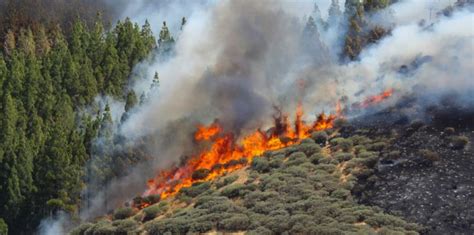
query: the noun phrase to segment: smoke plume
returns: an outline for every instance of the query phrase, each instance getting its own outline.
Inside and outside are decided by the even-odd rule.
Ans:
[[[192,149],[191,134],[198,122],[208,124],[218,118],[224,127],[238,133],[268,125],[275,105],[287,112],[292,112],[298,103],[302,103],[307,113],[315,114],[323,110],[331,111],[342,96],[354,103],[389,88],[395,88],[397,96],[416,93],[425,103],[436,103],[445,95],[457,94],[460,102],[473,104],[474,100],[470,94],[474,91],[473,62],[474,51],[473,12],[465,9],[457,10],[450,16],[435,15],[424,1],[399,1],[383,11],[368,17],[378,20],[377,24],[391,27],[391,32],[380,41],[364,49],[357,61],[341,64],[333,51],[341,51],[342,44],[328,39],[344,38],[344,30],[336,33],[333,28],[318,28],[316,32],[308,32],[306,16],[311,14],[313,2],[309,1],[293,5],[288,1],[262,1],[240,0],[236,1],[164,1],[157,5],[143,0],[127,9],[124,14],[143,22],[144,18],[152,19],[151,24],[159,27],[164,19],[170,22],[172,32],[176,39],[175,54],[169,58],[146,61],[135,68],[138,74],[144,74],[145,78],[131,86],[139,94],[148,91],[155,71],[161,76],[159,91],[150,95],[148,102],[135,110],[117,132],[126,137],[130,144],[145,136],[152,136],[156,140],[146,147],[154,159],[135,168],[129,177],[114,181],[91,203],[99,205],[105,200],[110,202],[110,209],[143,191],[147,180],[156,170],[177,162]],[[104,208],[92,206],[81,214],[84,220],[104,213]],[[188,23],[180,30],[179,24],[182,16],[186,16]],[[440,11],[448,5],[449,1],[441,1],[437,6]],[[321,11],[325,11],[331,1],[322,1]],[[155,33],[159,34],[159,28],[155,28]]]

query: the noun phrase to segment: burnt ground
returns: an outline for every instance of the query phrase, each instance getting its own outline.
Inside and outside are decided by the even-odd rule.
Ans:
[[[386,212],[403,217],[410,222],[415,222],[425,227],[423,234],[474,234],[474,113],[462,113],[445,110],[441,112],[430,110],[433,114],[428,122],[409,122],[409,118],[397,115],[381,119],[382,114],[375,115],[374,119],[366,118],[358,122],[374,135],[392,136],[392,141],[382,155],[376,166],[375,180],[360,180],[353,193],[357,196],[360,203],[380,207]],[[462,149],[455,149],[451,143],[451,137],[463,135],[469,138],[469,143]],[[375,122],[369,120],[380,120]]]

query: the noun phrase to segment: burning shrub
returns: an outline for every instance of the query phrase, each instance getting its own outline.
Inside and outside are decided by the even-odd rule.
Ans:
[[[218,224],[218,229],[221,229],[225,231],[237,231],[246,230],[250,224],[250,221],[247,215],[243,214],[236,214],[229,218],[221,220]]]
[[[155,218],[160,214],[168,209],[168,204],[164,202],[161,203],[156,205],[153,205],[144,209],[143,210],[144,216],[143,221],[147,221],[151,220]]]
[[[116,209],[113,215],[113,219],[116,220],[122,220],[130,217],[136,214],[136,212],[133,208],[127,207],[123,208]]]
[[[210,189],[211,185],[209,182],[204,182],[200,183],[195,183],[190,187],[186,188],[182,188],[180,191],[180,193],[191,197],[195,197],[203,193],[209,189]]]
[[[318,131],[313,133],[312,133],[311,137],[316,143],[321,145],[325,145],[329,137],[327,133],[324,131]]]
[[[270,170],[270,166],[268,160],[265,158],[261,157],[257,157],[255,158],[254,158],[251,165],[252,169],[253,169],[261,173],[264,173],[269,171]]]
[[[208,177],[208,176],[210,172],[210,170],[208,169],[199,169],[195,171],[192,174],[192,179],[195,180],[202,180]]]
[[[454,136],[449,139],[450,143],[451,144],[449,144],[452,149],[459,150],[464,149],[464,148],[469,142],[469,138],[465,136]]]

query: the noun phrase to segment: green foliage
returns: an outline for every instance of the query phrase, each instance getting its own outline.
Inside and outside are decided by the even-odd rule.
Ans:
[[[221,220],[218,224],[218,228],[219,230],[230,231],[245,231],[248,227],[250,223],[249,217],[244,214],[236,214],[231,217],[226,219]]]
[[[238,175],[231,175],[233,176],[228,176],[223,178],[217,182],[216,181],[216,186],[219,188],[223,187],[230,184],[234,182],[239,178]]]
[[[253,159],[251,165],[252,169],[253,169],[261,173],[268,172],[270,169],[270,165],[267,159],[262,157],[257,157]]]
[[[114,143],[113,122],[108,108],[98,113],[93,99],[99,95],[112,96],[120,100],[126,101],[126,112],[136,105],[137,99],[133,91],[125,93],[125,88],[130,82],[131,68],[147,57],[156,44],[149,24],[141,28],[127,20],[117,23],[113,30],[105,30],[99,17],[81,18],[66,17],[62,19],[49,16],[41,19],[43,5],[38,2],[14,1],[6,9],[17,9],[8,14],[12,17],[0,24],[11,30],[1,30],[6,33],[0,57],[0,152],[0,215],[10,226],[10,232],[14,234],[28,234],[34,232],[43,217],[55,214],[58,210],[65,210],[74,216],[77,215],[82,193],[87,179],[90,184],[85,196],[86,200],[92,196],[88,192],[93,192],[107,184],[112,178],[126,173],[125,169],[132,163],[129,159],[112,158],[110,151]],[[65,8],[79,7],[70,13],[90,8],[74,0],[64,5],[65,1],[56,1],[48,6],[54,7],[61,6]],[[34,14],[19,14],[27,10],[19,2],[31,8],[31,4],[39,4]],[[96,138],[100,138],[106,147],[96,146],[91,143]],[[66,23],[67,29],[65,35],[58,23]],[[86,106],[98,115],[86,114]],[[58,8],[58,15],[64,13],[63,8]],[[54,18],[52,22],[44,20],[50,17]],[[90,159],[94,156],[87,168],[86,164]],[[30,28],[20,28],[26,24]]]
[[[116,220],[122,220],[130,217],[136,214],[136,212],[133,208],[127,207],[123,208],[120,208],[116,209],[113,215],[113,219]]]
[[[156,204],[145,208],[143,211],[144,214],[143,221],[148,221],[153,219],[162,213],[167,211],[169,207],[167,203],[163,202],[162,203]]]
[[[324,131],[319,131],[312,133],[311,137],[317,144],[324,145],[329,138],[328,134]]]
[[[210,189],[211,185],[209,182],[204,182],[202,183],[196,183],[194,184],[190,187],[186,188],[182,188],[180,191],[180,193],[184,194],[191,197],[195,197],[201,194]]]
[[[3,219],[0,218],[0,234],[3,235],[7,235],[8,233],[8,226]]]
[[[252,186],[240,184],[232,184],[234,185],[230,185],[222,189],[221,194],[221,195],[225,196],[229,198],[233,198],[242,196],[246,194],[249,190],[252,190]]]

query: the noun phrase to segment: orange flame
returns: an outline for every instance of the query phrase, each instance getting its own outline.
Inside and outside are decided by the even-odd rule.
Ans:
[[[195,182],[209,181],[230,172],[243,168],[247,162],[251,162],[254,157],[260,156],[266,151],[280,149],[298,143],[303,139],[309,137],[313,131],[323,130],[333,127],[333,123],[337,116],[333,115],[320,114],[314,122],[310,124],[306,124],[303,120],[304,113],[302,105],[298,105],[296,112],[296,119],[294,123],[294,128],[289,122],[287,116],[282,116],[281,112],[274,118],[275,124],[267,133],[258,130],[237,140],[232,133],[225,133],[220,125],[216,122],[208,126],[199,125],[194,136],[196,142],[210,142],[210,148],[190,158],[183,166],[168,170],[159,172],[155,178],[148,181],[148,189],[144,195],[148,195],[161,194],[161,200],[174,195],[183,188],[191,186]],[[193,173],[200,169],[206,169],[210,172],[205,178],[193,179]]]
[[[365,108],[379,103],[385,100],[393,95],[394,90],[391,88],[388,89],[377,95],[366,98],[360,105],[360,107]]]

